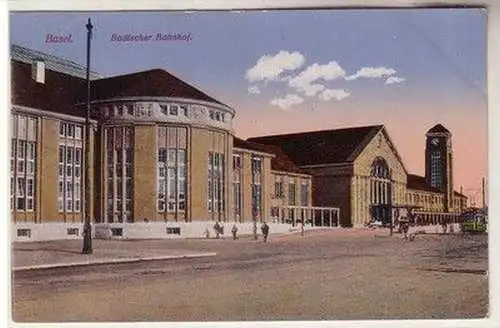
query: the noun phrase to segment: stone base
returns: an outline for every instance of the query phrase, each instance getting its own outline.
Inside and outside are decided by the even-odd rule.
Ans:
[[[191,222],[148,222],[126,223],[94,223],[92,226],[92,237],[96,239],[151,239],[198,238],[207,238],[207,231],[209,238],[215,238],[214,221],[195,221]],[[78,239],[82,238],[83,228],[83,223],[44,223],[40,224],[28,223],[16,223],[12,225],[12,241],[20,242],[25,241],[40,241],[70,239]],[[268,223],[270,234],[281,234],[291,232],[297,230],[289,224]],[[253,235],[253,222],[247,222],[243,223],[236,223],[238,230],[238,236]],[[229,238],[233,237],[231,231],[235,223],[227,222],[223,223],[224,229],[224,237]],[[257,233],[261,236],[260,223],[257,223]]]

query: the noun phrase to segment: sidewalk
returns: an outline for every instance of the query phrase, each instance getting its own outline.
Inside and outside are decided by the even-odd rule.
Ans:
[[[39,242],[12,242],[11,247],[11,256],[12,269],[15,271],[100,264],[122,263],[144,261],[215,256],[215,252],[203,252],[176,248],[172,248],[172,243],[167,240],[154,239],[146,240],[106,240],[96,239],[92,240],[93,254],[89,255],[81,255],[82,239],[76,240],[62,240]],[[351,229],[316,227],[306,227],[304,236],[310,236],[328,234],[333,238],[338,237],[369,236],[389,236],[389,229],[351,228]],[[295,227],[284,233],[271,234],[270,239],[275,240],[294,238],[300,238],[300,228]],[[251,238],[252,234],[239,236]],[[226,239],[231,237],[226,235]],[[261,239],[260,231],[258,232]]]
[[[93,240],[92,244],[93,248],[93,254],[87,255],[81,255],[82,244],[82,240],[57,240],[59,241],[11,243],[11,263],[13,271],[29,270],[99,264],[122,263],[144,261],[215,256],[217,253],[209,252],[201,252],[177,249],[167,249],[167,243],[144,241]]]

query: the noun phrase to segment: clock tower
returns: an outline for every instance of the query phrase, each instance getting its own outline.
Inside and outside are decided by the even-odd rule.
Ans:
[[[452,162],[452,152],[451,133],[442,124],[437,124],[426,132],[426,142],[425,159],[426,163],[425,176],[427,185],[444,193],[444,210],[447,212],[453,208],[453,189]]]

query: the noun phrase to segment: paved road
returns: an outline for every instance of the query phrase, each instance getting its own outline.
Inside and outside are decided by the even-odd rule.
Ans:
[[[332,233],[318,232],[305,237],[295,236],[275,237],[267,244],[249,239],[233,240],[194,240],[148,241],[152,243],[164,243],[165,247],[217,252],[219,256],[208,258],[161,261],[18,272],[13,275],[13,319],[20,322],[103,321],[181,321],[365,319],[459,318],[482,317],[487,314],[488,296],[486,237],[475,237],[419,236],[415,242],[405,242],[398,238],[363,236],[342,236]]]

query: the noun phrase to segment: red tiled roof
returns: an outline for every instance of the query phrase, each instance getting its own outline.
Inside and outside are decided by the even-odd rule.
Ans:
[[[235,137],[233,139],[233,146],[239,148],[240,148],[267,153],[275,155],[271,160],[271,169],[276,171],[280,171],[298,173],[305,173],[303,170],[299,169],[281,149],[277,146],[260,144],[255,142],[248,141]]]
[[[77,108],[76,104],[86,103],[86,80],[81,78],[47,69],[45,71],[45,83],[37,83],[31,77],[31,65],[20,61],[11,60],[12,92],[11,99],[13,104],[54,112],[82,117],[85,117],[85,105]],[[91,100],[103,100],[109,98],[123,97],[146,96],[179,97],[216,103],[225,105],[163,70],[157,69],[148,71],[113,77],[91,81]],[[93,113],[92,117],[97,119],[97,113]]]
[[[307,165],[340,163],[353,161],[359,152],[360,148],[364,147],[384,125],[375,125],[373,126],[357,127],[332,130],[313,131],[309,132],[248,138],[247,140],[263,144],[277,146],[298,166]]]
[[[420,176],[418,175],[408,174],[407,177],[407,188],[410,189],[425,191],[432,192],[440,193],[440,189],[432,187],[427,185],[425,177]]]
[[[92,89],[92,100],[99,100],[122,97],[150,96],[155,97],[179,97],[210,102],[225,105],[194,87],[188,84],[164,70],[160,69],[154,69],[145,71],[95,80]]]
[[[432,187],[427,185],[425,177],[420,176],[418,175],[408,174],[407,177],[407,188],[409,189],[425,191],[430,192],[441,193],[441,191],[437,188]],[[454,191],[454,195],[458,197],[467,198],[466,196],[456,191]]]
[[[85,117],[84,107],[78,109],[75,105],[76,101],[80,94],[86,90],[86,82],[81,78],[49,70],[45,70],[45,83],[38,83],[32,79],[31,72],[31,65],[29,64],[13,60],[11,63],[11,79],[12,83],[11,92],[11,100],[12,104],[50,111],[64,114]]]

